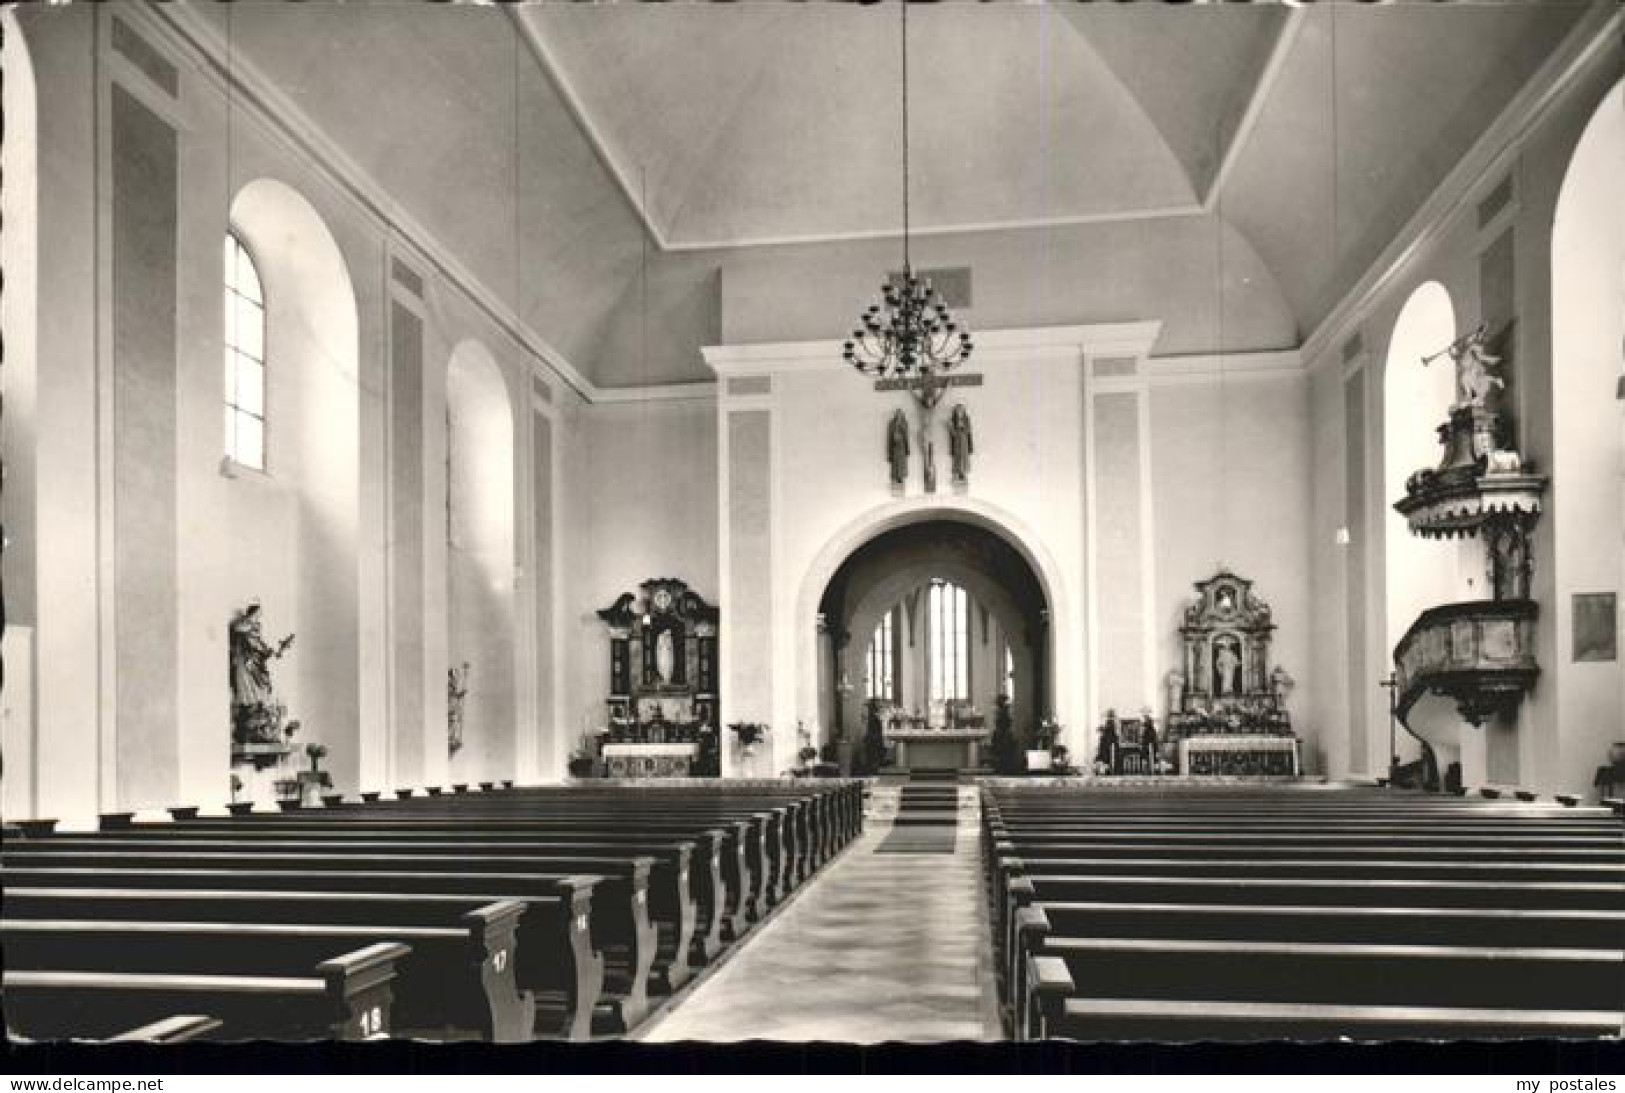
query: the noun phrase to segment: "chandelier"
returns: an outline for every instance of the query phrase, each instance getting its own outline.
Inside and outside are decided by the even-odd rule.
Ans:
[[[862,374],[907,380],[920,379],[928,389],[946,372],[970,359],[973,349],[971,335],[954,320],[944,301],[928,279],[917,276],[912,269],[909,254],[909,164],[907,0],[902,0],[902,75],[903,267],[901,278],[889,278],[882,286],[882,303],[872,304],[861,316],[843,350],[843,358]]]

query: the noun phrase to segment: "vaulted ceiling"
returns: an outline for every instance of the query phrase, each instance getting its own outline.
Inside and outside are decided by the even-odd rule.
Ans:
[[[827,268],[832,248],[897,234],[901,221],[899,10],[897,4],[527,4],[517,8],[319,2],[193,4],[244,61],[269,79],[477,275],[591,377],[614,378],[623,341],[608,334],[637,292],[646,245],[664,269],[654,280],[691,311],[679,340],[705,341],[721,331],[730,268],[760,268],[762,251],[793,267],[802,251]],[[1591,7],[1609,0],[1511,0],[1502,3],[1354,5],[937,4],[909,10],[911,223],[922,239],[967,232],[1076,234],[1097,225],[1210,217],[1216,247],[1234,237],[1238,262],[1263,262],[1292,320],[1286,339],[1306,337]],[[641,380],[697,378],[697,343],[637,372]],[[1079,300],[1115,259],[1105,253],[1076,270]],[[1147,298],[1132,318],[1161,317],[1181,303]],[[850,320],[845,311],[829,316],[832,339]]]

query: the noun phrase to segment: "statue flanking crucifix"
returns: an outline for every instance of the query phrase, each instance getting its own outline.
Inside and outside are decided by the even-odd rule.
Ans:
[[[950,386],[980,386],[980,375],[952,376],[928,373],[920,378],[905,380],[881,380],[876,382],[876,391],[907,390],[920,408],[919,433],[924,493],[936,493],[937,473],[935,458],[935,409]],[[955,405],[948,418],[947,425],[952,483],[958,487],[968,484],[970,457],[975,448],[969,410],[962,403]],[[906,413],[898,408],[887,421],[885,454],[889,467],[889,479],[895,493],[900,492],[907,481],[908,466],[912,451]]]

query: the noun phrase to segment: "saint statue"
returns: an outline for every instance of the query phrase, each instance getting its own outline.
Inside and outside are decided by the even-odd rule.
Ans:
[[[260,605],[256,601],[234,616],[229,626],[229,683],[232,695],[233,737],[235,743],[277,743],[281,716],[286,710],[275,698],[270,677],[270,661],[282,657],[295,639],[291,633],[273,647],[263,637]]]
[[[901,486],[906,482],[910,445],[907,420],[903,410],[896,410],[890,420],[887,432],[887,456],[890,466],[890,478],[893,485]]]
[[[1215,675],[1214,688],[1215,696],[1234,696],[1240,694],[1240,658],[1232,642],[1221,642],[1216,645],[1214,656]]]
[[[1170,715],[1182,711],[1186,680],[1184,675],[1179,670],[1175,669],[1168,672],[1165,678],[1165,685],[1167,689],[1168,711]]]
[[[656,641],[655,654],[656,670],[661,683],[670,684],[674,681],[675,661],[675,649],[671,631],[667,629],[661,631]]]
[[[968,481],[969,459],[974,450],[973,432],[968,412],[963,404],[956,404],[950,415],[948,426],[953,482],[962,484]]]
[[[460,668],[448,668],[448,752],[454,754],[463,747],[464,702],[469,692],[468,683],[470,664],[464,661]]]
[[[922,412],[920,432],[922,445],[923,475],[925,493],[935,493],[937,480],[934,456],[934,442],[932,436],[933,414],[928,409]]]

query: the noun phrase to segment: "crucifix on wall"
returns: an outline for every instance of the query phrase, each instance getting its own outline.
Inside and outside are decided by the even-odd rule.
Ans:
[[[936,492],[936,476],[934,430],[934,410],[950,386],[980,386],[983,378],[980,374],[947,376],[936,372],[906,379],[884,379],[875,381],[875,390],[883,392],[903,390],[912,396],[920,409],[919,432],[924,490],[928,493]],[[900,487],[906,482],[907,466],[911,451],[905,413],[899,409],[888,420],[886,454],[890,467],[890,479],[894,487]],[[967,478],[970,447],[970,429],[968,413],[962,405],[956,407],[949,424],[954,481],[962,484]]]

